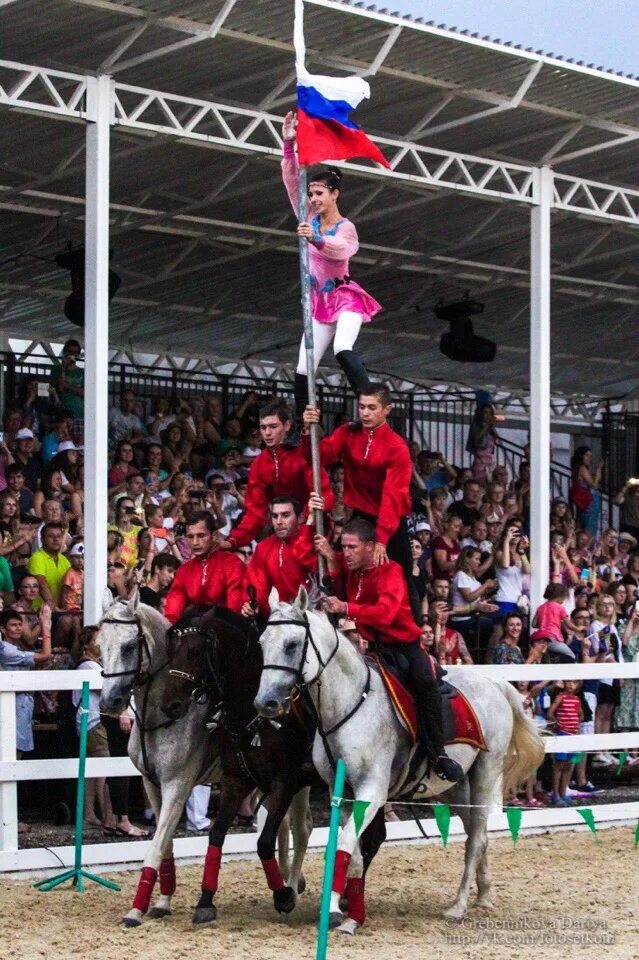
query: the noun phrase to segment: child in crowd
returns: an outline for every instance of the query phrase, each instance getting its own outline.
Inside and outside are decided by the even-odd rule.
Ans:
[[[583,710],[579,693],[580,681],[574,680],[567,680],[564,684],[564,690],[559,692],[550,706],[547,716],[549,722],[554,720],[556,724],[556,733],[557,737],[575,735],[579,733],[580,725],[584,718]],[[554,806],[563,807],[571,806],[571,802],[567,795],[567,791],[577,753],[559,752],[554,754],[553,761],[553,787],[551,797]]]
[[[540,707],[534,696],[534,683],[524,680],[513,683],[521,698],[524,711],[527,717],[535,723],[540,711]],[[525,793],[525,801],[519,800],[516,795],[511,799],[506,801],[509,806],[523,806],[531,808],[541,808],[546,805],[534,795],[538,785],[535,772],[522,783],[522,788]]]
[[[564,645],[564,638],[563,627],[575,632],[577,628],[570,618],[564,603],[568,595],[568,589],[561,583],[549,583],[544,593],[544,598],[546,602],[540,605],[535,614],[532,625],[536,628],[539,633],[543,632],[548,639]]]

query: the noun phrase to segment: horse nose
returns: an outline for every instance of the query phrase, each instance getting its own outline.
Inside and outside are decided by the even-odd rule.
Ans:
[[[269,718],[274,717],[279,713],[280,705],[278,701],[272,698],[262,698],[258,696],[254,701],[254,706],[260,715]]]

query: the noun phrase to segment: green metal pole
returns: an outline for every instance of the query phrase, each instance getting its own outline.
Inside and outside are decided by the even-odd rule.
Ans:
[[[71,879],[78,892],[84,890],[83,880],[88,879],[110,889],[119,890],[119,886],[112,881],[95,875],[82,868],[82,858],[84,814],[85,779],[90,693],[90,686],[88,681],[83,681],[80,708],[79,755],[77,792],[76,801],[75,836],[74,867],[67,871],[52,878],[36,882],[34,886],[44,892],[48,892],[66,881]]]
[[[306,356],[309,404],[317,407],[317,397],[315,375],[313,326],[309,258],[309,242],[300,236],[299,241],[299,260],[304,339]],[[311,455],[314,491],[320,496],[322,491],[319,443],[319,424],[313,424],[310,429]],[[298,206],[300,222],[305,219],[308,204],[307,185],[307,168],[300,165],[298,187]],[[324,515],[318,509],[315,513],[315,529],[318,534],[324,534]],[[318,570],[322,582],[326,571],[326,562],[322,556],[318,554]]]
[[[316,955],[316,960],[325,960],[327,952],[329,923],[330,905],[340,819],[340,812],[343,801],[343,796],[346,774],[346,767],[342,759],[338,759],[337,764],[332,798],[328,840],[325,855],[325,862],[318,931]]]

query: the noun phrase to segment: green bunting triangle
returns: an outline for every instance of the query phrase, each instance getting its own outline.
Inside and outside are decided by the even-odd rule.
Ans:
[[[593,809],[588,808],[578,808],[577,812],[583,819],[592,833],[596,841],[598,841],[597,830]]]
[[[451,816],[450,805],[438,803],[433,808],[435,820],[443,842],[443,845],[446,846],[448,842]]]
[[[509,830],[514,844],[516,844],[520,831],[523,812],[522,808],[512,807],[507,807],[505,809]]]
[[[367,808],[370,806],[370,802],[361,800],[353,800],[353,817],[355,826],[356,836],[359,836],[366,813]]]
[[[629,754],[627,750],[623,750],[619,755],[618,760],[618,765],[615,771],[615,776],[619,776],[622,770],[622,769],[626,762]]]
[[[585,756],[585,752],[583,751],[578,753],[574,754],[572,763],[573,762],[574,764],[578,764],[582,762]]]
[[[639,822],[638,820],[635,832],[635,847],[639,846]]]

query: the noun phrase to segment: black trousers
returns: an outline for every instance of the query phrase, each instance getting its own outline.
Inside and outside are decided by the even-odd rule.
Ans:
[[[387,656],[390,661],[397,664],[402,675],[406,677],[407,686],[415,698],[418,713],[419,739],[425,744],[429,757],[434,760],[445,753],[442,720],[441,695],[431,660],[421,647],[418,640],[411,643],[391,644],[382,644],[383,656]],[[408,669],[406,674],[406,660]]]
[[[390,559],[398,563],[402,568],[407,585],[410,607],[416,623],[421,626],[421,607],[413,577],[413,562],[406,518],[402,516],[397,529],[387,543],[387,554]],[[377,518],[358,510],[353,510],[352,518],[362,518],[376,525]]]
[[[129,815],[129,791],[130,777],[107,777],[106,781],[109,791],[113,812],[116,817],[120,818]],[[102,714],[100,719],[106,731],[110,756],[128,756],[128,735],[121,730],[118,718]]]

